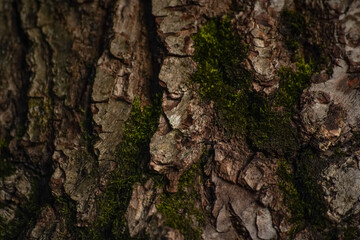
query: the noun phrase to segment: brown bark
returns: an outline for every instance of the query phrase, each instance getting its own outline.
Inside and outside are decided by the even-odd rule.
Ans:
[[[358,130],[360,115],[358,90],[360,62],[359,47],[360,22],[359,1],[280,1],[271,0],[243,1],[98,0],[59,1],[27,0],[5,0],[0,3],[0,174],[0,236],[6,239],[80,239],[79,233],[93,229],[101,214],[100,200],[110,183],[113,171],[119,166],[117,152],[122,141],[125,123],[130,118],[134,101],[140,100],[142,106],[150,105],[160,85],[163,94],[158,128],[147,147],[152,159],[145,164],[151,174],[134,185],[125,215],[127,232],[132,237],[147,237],[151,239],[190,239],[188,233],[171,225],[165,213],[159,210],[165,195],[170,199],[178,192],[198,194],[198,198],[191,202],[192,208],[182,208],[177,210],[186,220],[191,219],[184,209],[197,209],[203,214],[203,222],[190,220],[190,228],[195,232],[199,230],[202,239],[287,239],[291,228],[299,230],[292,236],[297,239],[325,239],[325,235],[339,239],[356,238],[358,232],[360,185]],[[216,103],[204,101],[190,79],[199,66],[193,59],[194,52],[193,37],[210,19],[229,15],[235,30],[249,47],[246,59],[241,65],[253,74],[251,92],[272,100],[281,86],[280,74],[282,65],[296,71],[291,49],[286,46],[288,30],[281,21],[286,10],[299,12],[306,22],[306,30],[297,36],[301,46],[298,52],[307,59],[327,57],[326,63],[319,64],[317,73],[313,72],[290,121],[293,128],[299,130],[297,150],[291,154],[298,156],[292,171],[302,172],[295,167],[307,167],[300,160],[305,145],[316,151],[319,163],[315,184],[321,189],[321,201],[326,204],[325,227],[317,228],[305,221],[300,226],[290,220],[294,212],[284,200],[286,196],[279,186],[278,168],[284,153],[277,149],[273,150],[256,147],[249,133],[228,133],[225,127],[218,124]],[[178,180],[200,161],[204,165],[192,185],[183,189]],[[166,186],[158,184],[155,172],[166,177]],[[273,111],[283,112],[282,106]],[[118,239],[113,231],[109,236]]]

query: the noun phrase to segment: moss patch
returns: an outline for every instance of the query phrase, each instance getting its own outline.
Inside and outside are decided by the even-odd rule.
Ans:
[[[284,194],[284,201],[287,206],[291,212],[291,222],[296,224],[294,228],[290,230],[290,236],[297,232],[299,228],[303,226],[304,212],[304,204],[298,191],[294,183],[294,175],[292,167],[286,159],[283,158],[278,161],[278,167],[277,174],[279,177],[278,185],[280,189]]]
[[[284,202],[288,207],[291,213],[290,221],[295,225],[290,231],[290,235],[294,235],[297,231],[307,227],[316,231],[324,229],[328,224],[325,214],[327,209],[323,197],[322,191],[320,187],[317,183],[320,173],[322,162],[318,157],[316,152],[315,152],[309,147],[301,150],[299,155],[290,161],[285,159],[280,160],[277,173],[279,177],[278,183],[280,190],[282,190],[284,194]]]
[[[286,108],[284,110],[291,115],[294,113],[294,107],[298,105],[301,95],[304,89],[310,85],[310,81],[311,75],[315,72],[311,64],[306,63],[304,57],[299,57],[296,63],[296,71],[294,71],[290,68],[286,67],[282,67],[278,72],[280,80],[279,83],[279,88],[276,94],[276,105]]]
[[[112,173],[109,182],[105,192],[99,201],[99,213],[94,225],[89,228],[89,235],[91,239],[131,239],[129,235],[126,220],[124,216],[129,202],[130,201],[134,183],[139,182],[144,183],[152,174],[147,166],[150,159],[149,148],[150,140],[157,128],[161,106],[160,102],[161,96],[158,96],[150,106],[141,107],[139,99],[134,100],[133,107],[129,118],[124,127],[122,141],[118,147],[116,161],[117,167]]]
[[[291,221],[293,222],[295,227],[290,231],[292,235],[305,226],[316,231],[322,231],[327,227],[328,223],[325,217],[327,209],[323,198],[322,190],[317,182],[319,179],[321,171],[324,167],[318,153],[308,146],[300,148],[291,156],[279,163],[278,175],[279,177],[279,187],[284,193],[284,199],[290,210],[292,215]],[[297,71],[284,67],[279,71],[280,85],[275,98],[275,105],[283,107],[288,116],[292,116],[297,113],[296,107],[298,103],[303,89],[309,86],[311,76],[323,69],[329,64],[329,58],[325,56],[325,45],[321,43],[310,43],[309,40],[313,35],[304,16],[300,12],[294,11],[284,10],[281,15],[280,23],[285,42],[288,48],[292,53],[292,60],[296,62]],[[296,134],[295,138],[300,139],[300,135]]]
[[[250,141],[251,146],[257,151],[262,151],[270,154],[283,155],[288,152],[296,151],[298,147],[298,141],[296,137],[297,130],[292,124],[289,115],[286,113],[273,110],[270,101],[259,95],[254,95],[252,98],[252,105],[250,110],[247,136]]]
[[[297,132],[291,121],[291,117],[294,112],[293,108],[298,104],[303,89],[309,85],[312,68],[303,58],[299,58],[297,64],[297,72],[285,67],[279,70],[280,86],[275,96],[267,98],[255,92],[251,88],[252,74],[241,65],[247,54],[247,46],[242,43],[241,37],[237,35],[228,17],[211,19],[194,37],[195,49],[194,59],[198,64],[198,68],[191,78],[195,83],[199,83],[199,94],[206,101],[214,101],[218,122],[233,134],[241,133],[247,136],[253,148],[262,151],[281,154],[298,149]]]
[[[292,55],[293,61],[298,61],[295,59],[299,56],[297,54],[301,52],[305,58],[306,62],[311,64],[316,71],[319,71],[328,67],[330,60],[326,53],[326,45],[322,39],[315,39],[315,34],[312,29],[316,28],[315,26],[319,22],[311,15],[306,16],[309,18],[308,22],[304,15],[298,11],[294,11],[285,9],[281,12],[280,23],[280,30],[284,38],[285,44]],[[333,68],[328,68],[327,72],[331,74],[331,69]]]
[[[232,131],[245,131],[247,122],[246,116],[248,108],[248,103],[251,75],[242,65],[242,63],[246,56],[247,50],[247,46],[242,43],[240,36],[236,34],[228,17],[212,19],[193,36],[195,48],[194,59],[198,64],[197,70],[192,76],[192,81],[200,84],[199,92],[202,98],[207,101],[213,101],[220,121],[224,125]]]
[[[317,184],[321,171],[323,168],[323,161],[318,157],[318,153],[308,146],[307,148],[301,150],[299,156],[293,164],[295,169],[294,173],[295,181],[295,185],[302,198],[302,200],[304,203],[304,218],[307,224],[314,228],[318,229],[322,229],[326,227],[326,223],[325,214],[327,209],[324,202],[321,187]]]
[[[178,192],[174,193],[164,193],[161,197],[160,202],[157,206],[157,209],[165,216],[165,225],[179,230],[184,235],[185,239],[192,239],[196,240],[201,239],[202,232],[200,227],[204,226],[205,218],[201,206],[197,206],[201,203],[201,197],[197,187],[196,186],[200,179],[198,179],[202,174],[203,170],[201,167],[202,161],[198,161],[187,171],[181,176],[178,187]]]
[[[298,132],[292,121],[292,116],[298,112],[297,107],[299,103],[301,95],[304,89],[310,85],[310,78],[314,71],[312,65],[308,64],[303,57],[298,57],[295,71],[288,67],[282,67],[279,71],[279,88],[273,97],[265,98],[256,93],[252,94],[250,99],[252,103],[249,110],[249,114],[248,135],[254,147],[258,150],[283,156],[287,154],[294,153],[299,149],[299,139]]]
[[[211,20],[194,36],[195,48],[194,60],[198,62],[198,71],[192,76],[193,81],[200,84],[199,93],[205,101],[213,101],[221,124],[231,132],[244,134],[254,151],[260,151],[280,159],[278,172],[280,189],[284,192],[284,197],[292,215],[292,221],[295,227],[292,232],[293,234],[305,226],[310,226],[315,229],[324,228],[326,222],[325,217],[326,208],[322,199],[321,190],[317,184],[319,172],[314,170],[319,161],[317,154],[313,152],[311,148],[303,148],[300,143],[300,136],[295,125],[292,120],[293,116],[298,113],[298,106],[303,90],[310,85],[310,77],[320,69],[319,65],[323,62],[322,58],[316,58],[312,55],[304,55],[307,51],[305,47],[310,48],[305,39],[308,30],[305,19],[302,15],[296,12],[284,11],[281,16],[284,31],[290,35],[285,40],[287,45],[293,52],[293,60],[296,64],[295,70],[289,67],[282,67],[279,71],[279,89],[271,96],[266,97],[251,90],[251,74],[242,67],[241,63],[244,59],[246,54],[246,46],[241,42],[241,38],[235,34],[227,17]],[[312,48],[319,45],[311,45]]]

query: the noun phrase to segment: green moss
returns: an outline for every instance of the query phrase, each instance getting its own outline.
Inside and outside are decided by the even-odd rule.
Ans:
[[[291,221],[296,225],[292,230],[292,234],[305,225],[309,225],[316,228],[320,228],[324,226],[325,220],[324,215],[326,208],[322,200],[321,190],[316,182],[320,172],[314,172],[314,169],[318,169],[319,160],[311,148],[301,149],[298,140],[300,137],[295,127],[288,127],[291,123],[291,116],[297,113],[297,108],[303,89],[310,85],[310,77],[315,71],[311,63],[307,63],[303,57],[298,57],[296,64],[296,71],[286,67],[281,68],[279,72],[279,88],[275,96],[274,103],[275,106],[282,108],[281,116],[278,120],[283,128],[268,127],[279,136],[283,136],[283,142],[280,142],[279,149],[283,148],[290,144],[291,148],[287,148],[288,161],[284,159],[279,162],[278,174],[279,178],[279,187],[284,193],[284,200],[291,212],[292,216]],[[288,133],[287,137],[281,133]],[[272,123],[276,124],[276,120]]]
[[[310,18],[309,23],[306,20],[304,15],[297,11],[291,11],[286,9],[281,13],[280,22],[280,29],[282,34],[284,38],[285,44],[292,54],[293,61],[297,61],[298,53],[302,53],[305,57],[305,61],[310,64],[315,71],[319,71],[326,68],[330,64],[330,60],[326,53],[326,45],[322,39],[315,39],[316,34],[313,33],[314,25],[317,20],[312,16],[307,16]],[[330,69],[328,72],[330,73]]]
[[[99,202],[99,213],[94,225],[89,228],[89,235],[91,239],[131,239],[129,235],[126,221],[124,215],[131,197],[133,185],[137,182],[144,182],[155,173],[150,172],[147,165],[150,159],[149,148],[150,140],[157,128],[161,106],[160,102],[161,96],[158,96],[150,106],[141,107],[139,99],[134,100],[132,111],[129,118],[124,127],[122,139],[116,154],[116,161],[117,167],[112,173],[106,190]]]
[[[323,59],[309,54],[307,50],[314,48],[320,51],[322,50],[315,45],[308,44],[305,39],[307,28],[305,18],[299,13],[285,10],[281,16],[283,29],[288,35],[286,42],[294,52],[293,59],[296,63],[295,71],[288,67],[282,67],[279,71],[279,89],[271,96],[266,97],[251,90],[251,74],[242,67],[241,63],[244,59],[246,54],[246,47],[241,41],[240,37],[234,33],[230,21],[227,17],[210,20],[194,37],[195,47],[194,59],[198,64],[198,69],[192,77],[193,82],[199,83],[199,94],[205,101],[213,101],[219,122],[231,132],[244,134],[254,151],[260,151],[280,158],[278,171],[280,188],[284,193],[285,201],[291,212],[295,228],[292,229],[292,234],[296,233],[301,227],[310,226],[315,229],[322,229],[326,222],[324,216],[326,209],[322,199],[322,193],[317,183],[319,172],[314,172],[313,169],[321,169],[314,165],[319,163],[318,155],[310,149],[302,149],[299,141],[300,137],[296,128],[292,121],[292,116],[298,113],[298,106],[303,90],[310,85],[310,79],[312,74],[320,70]],[[176,219],[171,223],[175,226],[179,225],[184,229],[189,229],[188,224],[181,225],[184,218],[177,214],[178,206],[184,201],[183,195],[176,196],[161,210],[167,213],[169,219]],[[300,52],[307,54],[305,57]],[[171,209],[171,205],[177,206]]]
[[[330,59],[326,54],[326,46],[323,42],[319,43],[310,43],[306,40],[303,45],[303,50],[305,58],[305,61],[310,64],[313,70],[313,72],[319,72],[324,69],[327,74],[332,75],[333,69],[330,65]]]
[[[290,152],[296,152],[299,148],[297,130],[292,123],[291,117],[297,112],[297,109],[303,89],[309,86],[310,82],[310,78],[313,72],[311,65],[305,62],[305,59],[300,57],[296,64],[297,68],[295,72],[291,68],[283,67],[279,70],[279,89],[275,94],[274,98],[269,100],[255,93],[250,96],[251,104],[249,111],[248,135],[254,147],[259,150],[269,152],[275,152],[278,154],[283,155]]]
[[[199,93],[203,99],[214,102],[217,115],[217,120],[232,133],[242,133],[247,135],[251,141],[253,147],[258,150],[270,152],[277,152],[283,154],[290,151],[295,151],[298,147],[297,132],[291,122],[291,116],[293,112],[293,108],[297,106],[303,89],[309,85],[312,69],[310,65],[305,62],[304,58],[299,58],[297,65],[297,71],[293,71],[289,68],[283,68],[279,71],[280,83],[279,89],[274,99],[267,99],[251,90],[251,74],[242,65],[242,61],[246,58],[247,48],[242,42],[240,37],[235,32],[228,17],[211,19],[194,37],[195,49],[194,59],[198,64],[198,69],[192,77],[192,80],[200,85],[199,89]]]
[[[279,162],[278,174],[279,178],[279,188],[284,192],[284,202],[288,206],[292,216],[290,220],[295,224],[290,233],[292,236],[299,230],[306,227],[315,231],[322,231],[327,227],[328,223],[325,217],[327,209],[323,199],[323,195],[321,187],[317,183],[322,169],[324,169],[323,161],[319,158],[317,153],[310,147],[301,148],[298,142],[297,147],[284,156],[283,160]],[[282,116],[287,117],[289,124],[291,121],[291,117],[299,112],[297,108],[303,89],[310,85],[310,79],[313,74],[319,71],[328,63],[328,59],[324,55],[323,47],[317,44],[310,44],[306,37],[308,31],[305,19],[300,13],[285,10],[282,14],[281,20],[286,37],[285,42],[290,50],[299,52],[293,55],[292,60],[296,62],[296,72],[287,67],[282,67],[279,71],[279,88],[274,99],[274,106],[281,108]],[[301,139],[294,127],[293,139]],[[296,50],[293,44],[293,42],[296,46]]]
[[[288,207],[291,212],[291,222],[294,223],[294,227],[289,234],[293,234],[306,226],[314,230],[323,230],[327,225],[327,221],[325,216],[327,209],[323,197],[322,191],[320,187],[317,183],[322,168],[323,170],[322,162],[314,151],[309,147],[299,151],[300,153],[297,157],[291,161],[283,159],[278,162],[278,169],[277,173],[279,177],[278,183],[280,190],[282,190],[284,194],[284,202]]]
[[[300,98],[304,88],[308,87],[310,84],[310,80],[311,76],[314,72],[311,64],[306,63],[304,58],[300,57],[296,63],[297,70],[295,72],[290,68],[286,67],[282,67],[278,72],[280,80],[279,83],[279,89],[276,95],[276,105],[284,107],[286,112],[293,113],[293,107],[298,105]]]
[[[278,167],[277,174],[279,177],[278,184],[279,188],[284,194],[284,202],[291,212],[291,223],[295,223],[295,227],[290,230],[289,234],[292,235],[297,232],[298,229],[304,224],[303,219],[304,221],[304,207],[305,207],[304,203],[301,199],[301,197],[294,183],[294,175],[292,167],[286,159],[283,158],[278,161]]]
[[[318,70],[311,57],[303,57],[298,54],[294,56],[296,67],[295,71],[288,67],[282,67],[279,71],[279,88],[275,94],[267,98],[250,90],[251,75],[241,67],[241,63],[246,53],[246,47],[242,45],[239,37],[234,34],[230,22],[227,18],[221,19],[210,20],[194,37],[195,47],[195,60],[199,63],[197,72],[193,75],[193,81],[200,83],[199,93],[206,100],[213,100],[220,119],[230,131],[239,131],[246,135],[253,148],[257,151],[261,151],[280,157],[278,173],[279,177],[279,187],[284,193],[284,197],[292,215],[291,221],[297,226],[291,230],[293,234],[306,225],[316,229],[324,227],[325,221],[324,215],[326,208],[322,200],[321,190],[316,183],[319,173],[312,170],[318,160],[315,154],[308,150],[301,149],[299,141],[300,137],[296,128],[292,121],[292,116],[298,112],[298,106],[303,90],[310,85],[311,75]],[[294,38],[287,40],[295,41],[295,36],[302,36],[306,30],[306,22],[303,16],[295,12],[283,11],[282,18],[286,23],[284,27]],[[180,225],[184,218],[176,214],[185,192],[171,199],[164,209],[171,219],[175,219],[172,225]],[[183,229],[189,229],[187,225],[182,225]],[[242,69],[240,73],[232,69]],[[302,47],[303,42],[298,43]],[[171,209],[171,205],[177,206]]]
[[[297,129],[291,124],[291,119],[288,113],[273,110],[273,108],[270,101],[259,95],[254,95],[251,99],[252,104],[249,112],[248,137],[251,141],[252,147],[259,151],[283,155],[286,153],[296,151],[298,148]]]
[[[203,212],[200,206],[196,205],[201,203],[201,197],[197,187],[196,186],[198,177],[202,175],[201,161],[196,162],[190,169],[183,174],[179,182],[178,188],[178,192],[174,193],[165,193],[160,197],[160,202],[157,206],[157,208],[165,217],[164,225],[177,229],[184,235],[185,239],[195,239],[193,240],[201,239],[202,232],[200,227],[204,225],[205,219]]]
[[[320,229],[325,227],[325,219],[326,207],[323,198],[323,194],[320,186],[317,184],[321,171],[324,167],[323,160],[320,159],[315,151],[309,147],[308,148],[302,149],[294,165],[296,169],[295,174],[295,183],[298,191],[302,197],[305,207],[304,215],[305,221],[313,227]]]
[[[242,65],[247,53],[247,49],[246,45],[242,43],[240,36],[236,34],[228,17],[212,19],[202,28],[193,37],[195,47],[194,60],[198,63],[197,70],[192,76],[193,82],[200,84],[199,93],[204,100],[213,101],[221,124],[234,131],[244,131],[247,123],[246,116],[248,108],[248,97],[250,89],[251,75]]]

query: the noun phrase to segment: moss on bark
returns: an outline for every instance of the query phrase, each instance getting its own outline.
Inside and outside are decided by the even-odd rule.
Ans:
[[[133,107],[129,118],[125,124],[123,131],[123,137],[117,149],[116,158],[116,168],[111,174],[108,185],[103,195],[98,202],[99,208],[99,213],[95,222],[89,229],[89,235],[90,239],[131,239],[128,230],[126,220],[124,216],[132,194],[133,186],[136,182],[144,183],[148,178],[156,174],[147,169],[150,158],[149,148],[150,140],[157,128],[161,105],[161,96],[159,95],[153,99],[152,105],[141,107],[141,102],[137,99],[134,100]]]
[[[157,205],[157,209],[165,216],[165,225],[179,230],[184,235],[185,239],[192,239],[197,240],[201,239],[202,230],[201,229],[205,222],[205,217],[200,205],[201,199],[197,184],[201,181],[200,177],[204,171],[201,167],[203,161],[198,161],[187,171],[180,177],[178,188],[178,192],[174,193],[163,193],[160,199],[160,203]]]
[[[194,60],[198,62],[198,69],[192,77],[193,82],[199,83],[199,94],[206,101],[213,101],[220,123],[228,130],[234,134],[240,133],[246,137],[254,151],[259,151],[280,158],[278,172],[280,189],[284,192],[284,198],[292,215],[291,220],[295,225],[290,234],[294,234],[305,226],[309,226],[314,229],[323,229],[326,223],[325,217],[326,207],[322,198],[321,190],[317,183],[319,172],[313,172],[319,156],[309,148],[304,149],[301,145],[301,138],[292,117],[298,113],[298,106],[303,90],[310,85],[310,77],[319,70],[319,64],[324,63],[323,58],[300,54],[304,51],[306,42],[303,38],[306,34],[307,28],[305,19],[300,13],[285,10],[281,16],[284,31],[290,34],[285,40],[286,44],[293,53],[293,59],[296,65],[295,69],[285,66],[280,69],[278,73],[280,81],[278,90],[271,96],[266,97],[252,90],[251,86],[252,74],[242,66],[241,62],[245,59],[247,47],[241,42],[241,38],[235,33],[228,17],[212,19],[194,36],[195,48]],[[299,41],[294,36],[300,35]]]

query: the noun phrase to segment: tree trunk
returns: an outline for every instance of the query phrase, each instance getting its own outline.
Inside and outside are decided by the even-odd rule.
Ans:
[[[360,64],[360,0],[350,0],[341,2],[330,0],[303,1],[257,0],[191,0],[79,0],[75,1],[3,0],[0,4],[0,194],[0,239],[357,239],[360,234],[359,216],[360,182],[359,94]]]

